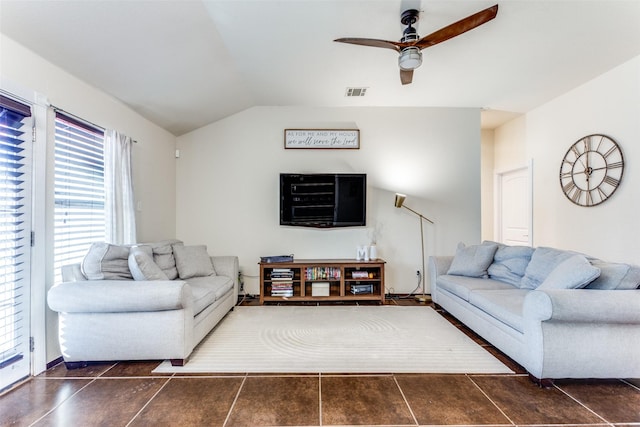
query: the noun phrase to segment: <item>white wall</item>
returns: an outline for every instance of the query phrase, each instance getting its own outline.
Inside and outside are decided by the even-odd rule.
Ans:
[[[4,85],[5,81],[21,85],[45,96],[50,103],[99,126],[116,129],[138,141],[133,150],[134,189],[136,200],[141,203],[142,210],[137,213],[138,241],[149,241],[175,237],[175,136],[145,119],[116,99],[76,78],[72,75],[57,67],[5,36],[0,34],[0,71]]]
[[[495,132],[492,130],[482,130],[481,135],[481,236],[482,240],[494,240],[494,216],[493,218],[494,207],[493,203],[494,199],[494,174],[495,152],[495,144],[494,137]]]
[[[175,136],[146,120],[120,102],[55,66],[7,37],[0,35],[0,87],[10,92],[15,88],[39,93],[54,105],[93,123],[106,128],[113,128],[130,136],[139,142],[133,148],[132,160],[134,188],[136,200],[141,203],[142,210],[137,213],[138,241],[151,241],[175,237]],[[36,156],[47,155],[47,181],[43,171],[36,171],[36,177],[41,177],[40,181],[35,182],[37,194],[46,185],[47,204],[35,206],[36,217],[35,226],[42,225],[40,229],[36,228],[36,243],[43,241],[37,237],[47,236],[40,252],[36,256],[36,260],[46,260],[39,265],[46,270],[47,274],[42,274],[45,283],[34,281],[33,311],[46,313],[46,337],[36,337],[36,346],[46,345],[46,362],[53,360],[60,355],[57,337],[57,316],[45,307],[45,293],[52,286],[53,256],[53,228],[52,131],[48,129],[50,136],[42,139],[47,147],[36,147]],[[47,130],[41,123],[39,129]]]
[[[572,249],[613,261],[640,262],[640,230],[637,219],[640,208],[640,171],[637,160],[640,156],[640,56],[624,64],[527,114],[527,154],[534,159],[534,228],[535,244]],[[605,134],[617,141],[625,156],[624,179],[615,194],[603,204],[593,207],[581,207],[573,204],[562,193],[559,182],[560,163],[568,148],[581,137],[595,133]]]
[[[395,191],[408,194],[406,205],[435,221],[435,225],[425,224],[426,254],[454,254],[457,242],[477,243],[480,239],[480,114],[478,109],[417,108],[313,108],[255,107],[178,138],[179,157],[177,164],[177,237],[189,244],[206,243],[211,253],[238,254],[248,293],[259,294],[258,263],[260,255],[294,254],[296,258],[354,258],[356,246],[370,243],[372,236],[376,231],[379,256],[387,261],[387,288],[396,293],[410,293],[416,286],[416,270],[421,270],[419,225],[418,218],[405,209],[396,209],[393,205]],[[368,177],[368,227],[322,230],[279,226],[279,172],[317,173],[328,172],[365,172]],[[288,128],[358,128],[361,134],[361,148],[357,150],[284,150],[283,131]]]
[[[527,116],[523,115],[508,122],[494,130],[494,171],[499,173],[523,167],[527,165],[529,160],[527,156],[527,145],[526,122]]]
[[[640,257],[640,230],[637,225],[637,213],[640,208],[640,193],[636,190],[640,184],[640,173],[636,161],[640,156],[640,56],[506,124],[495,130],[495,171],[512,169],[524,165],[529,159],[533,159],[534,223],[533,230],[534,246],[549,246],[580,251],[606,260],[639,263]],[[622,183],[611,199],[595,207],[580,207],[572,203],[563,195],[559,182],[560,163],[568,148],[580,138],[593,133],[600,133],[612,137],[622,148],[625,158],[625,169]]]

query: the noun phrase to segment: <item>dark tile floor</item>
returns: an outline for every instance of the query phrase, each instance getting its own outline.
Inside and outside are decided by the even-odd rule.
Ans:
[[[510,426],[514,425],[547,426],[640,426],[640,380],[559,380],[551,387],[541,388],[531,382],[521,368],[470,332],[466,332],[516,371],[513,375],[413,374],[329,375],[325,374],[275,375],[240,374],[234,375],[156,375],[151,373],[159,361],[92,364],[85,368],[69,371],[60,364],[0,396],[0,426],[317,426],[337,425],[380,426],[455,425]]]

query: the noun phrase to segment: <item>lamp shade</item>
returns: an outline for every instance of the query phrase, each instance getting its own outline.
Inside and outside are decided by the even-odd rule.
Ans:
[[[397,208],[401,208],[406,198],[406,195],[398,193],[396,193],[395,196],[395,207]]]

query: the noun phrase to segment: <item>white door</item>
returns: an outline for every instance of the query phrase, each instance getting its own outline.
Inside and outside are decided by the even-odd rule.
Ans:
[[[30,375],[31,367],[30,342],[30,263],[31,240],[32,124],[30,107],[24,105],[4,96],[0,95],[0,390]]]
[[[531,226],[532,221],[531,206],[530,168],[526,167],[510,171],[497,174],[496,185],[497,204],[496,215],[496,229],[497,233],[496,240],[507,245],[532,245]]]

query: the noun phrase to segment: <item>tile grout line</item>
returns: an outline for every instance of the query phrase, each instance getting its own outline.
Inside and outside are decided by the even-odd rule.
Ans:
[[[393,375],[392,377],[410,413],[413,419],[416,426],[419,426],[420,424],[417,419],[417,418],[414,413],[406,397],[406,396],[398,382],[397,379],[396,375]]]
[[[596,416],[600,419],[604,421],[607,425],[612,426],[613,426],[613,423],[608,421],[602,416],[587,406],[567,392],[554,383],[553,387],[558,390],[565,395]]]
[[[517,425],[498,405],[473,379],[470,374],[464,374],[481,393],[496,407],[511,424],[512,425],[516,426]]]
[[[98,375],[97,374],[96,378],[100,378],[115,367],[118,363],[118,362],[113,363],[113,364]]]
[[[131,419],[126,425],[125,427],[128,427],[142,412],[151,402],[166,386],[170,381],[173,377],[174,376],[167,378],[163,385],[158,389],[140,409]]]
[[[639,391],[640,391],[640,386],[630,382],[625,379],[620,379],[618,380],[626,384]]]
[[[65,403],[73,398],[81,392],[87,387],[96,381],[97,377],[90,380],[87,384],[79,389],[74,393],[53,407],[40,417],[29,425],[30,427],[35,425],[49,415],[54,411]],[[82,379],[86,379],[86,377]]]
[[[223,427],[226,426],[230,418],[232,412],[243,388],[246,381],[248,377],[248,373],[245,373],[239,388],[230,407],[226,417],[222,425]]]

